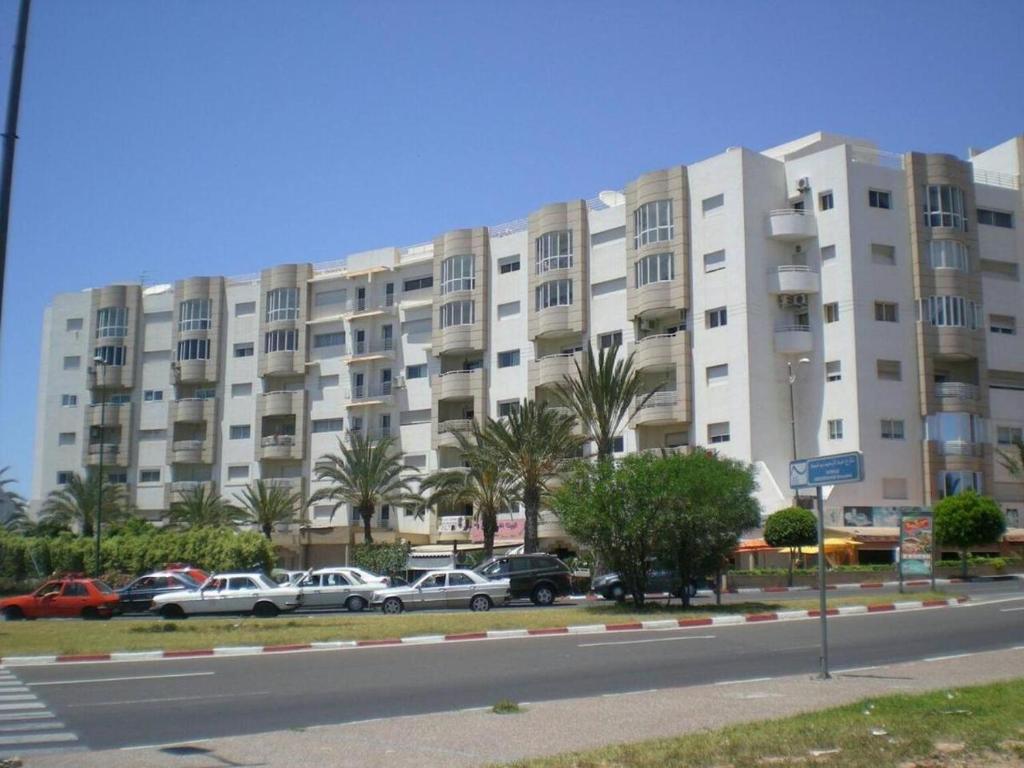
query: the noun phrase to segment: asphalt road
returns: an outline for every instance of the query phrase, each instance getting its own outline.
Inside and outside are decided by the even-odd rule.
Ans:
[[[77,738],[75,746],[97,749],[186,742],[197,739],[492,705],[502,698],[530,702],[815,672],[818,667],[819,623],[813,620],[676,630],[585,635],[300,653],[237,658],[223,657],[153,662],[109,663],[14,668],[14,677]],[[1017,646],[1024,643],[1024,596],[1015,584],[1012,590],[954,608],[836,617],[829,620],[833,670],[846,669]]]

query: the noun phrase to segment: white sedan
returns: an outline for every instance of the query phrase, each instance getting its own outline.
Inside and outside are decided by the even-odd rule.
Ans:
[[[474,611],[488,611],[493,605],[506,603],[510,597],[508,579],[489,580],[472,571],[458,569],[454,570],[428,572],[410,586],[388,588],[375,592],[372,602],[374,606],[380,606],[385,614],[398,614],[405,610],[425,608],[468,608]]]
[[[227,614],[250,613],[259,617],[272,617],[283,611],[289,611],[301,606],[302,594],[298,588],[279,585],[262,573],[224,573],[212,575],[197,591],[184,590],[169,592],[155,596],[151,609],[165,618],[181,618],[190,615],[223,613]]]
[[[359,580],[358,576],[354,576],[344,568],[322,568],[305,574],[295,584],[302,592],[302,607],[311,609],[334,608],[343,607],[353,612],[363,611],[370,603],[376,592],[386,586],[381,583],[368,584]]]

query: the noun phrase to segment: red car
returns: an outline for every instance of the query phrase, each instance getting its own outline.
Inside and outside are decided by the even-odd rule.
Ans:
[[[101,580],[78,577],[65,577],[46,582],[32,594],[0,600],[0,616],[7,620],[28,619],[51,617],[80,617],[86,619],[108,619],[113,615],[119,599],[117,593]]]
[[[182,563],[167,563],[164,570],[171,572],[178,572],[183,573],[191,578],[198,584],[202,584],[208,579],[210,574],[200,568],[190,565]]]

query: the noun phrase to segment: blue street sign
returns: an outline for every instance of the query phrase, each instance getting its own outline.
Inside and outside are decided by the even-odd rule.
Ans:
[[[794,461],[790,462],[790,487],[796,489],[863,481],[863,466],[862,455],[859,451]]]

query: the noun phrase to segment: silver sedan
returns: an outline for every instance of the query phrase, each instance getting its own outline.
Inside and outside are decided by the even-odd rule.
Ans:
[[[312,571],[297,581],[296,585],[302,592],[302,607],[307,609],[344,608],[355,613],[364,610],[371,602],[375,593],[382,588],[383,584],[366,584],[350,573],[344,573],[346,569],[334,568],[325,568]]]
[[[430,571],[410,586],[389,588],[377,591],[373,598],[373,605],[381,607],[385,614],[398,614],[405,610],[428,608],[468,608],[474,611],[488,611],[494,604],[501,605],[509,600],[509,583],[507,579],[491,581],[469,570]]]

